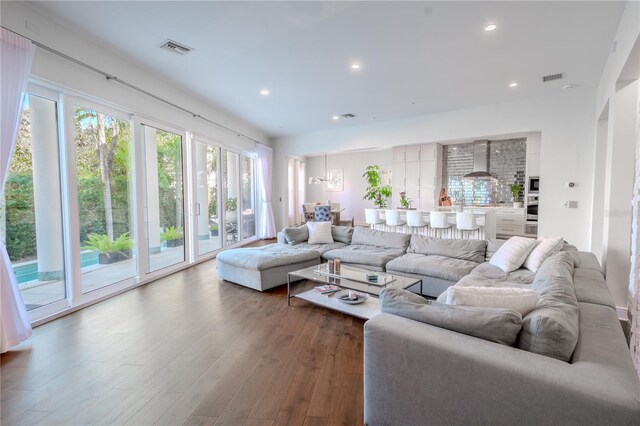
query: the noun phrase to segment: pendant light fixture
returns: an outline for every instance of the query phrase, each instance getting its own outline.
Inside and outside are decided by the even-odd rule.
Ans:
[[[332,177],[327,175],[327,165],[328,157],[326,152],[324,155],[324,176],[322,177],[317,176],[313,177],[309,177],[308,182],[310,184],[315,184],[317,185],[325,182],[329,183],[333,185],[339,185],[341,180],[342,179]]]

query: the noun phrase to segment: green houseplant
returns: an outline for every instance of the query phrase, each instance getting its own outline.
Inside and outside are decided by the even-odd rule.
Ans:
[[[93,250],[98,252],[99,264],[109,264],[125,260],[131,258],[131,250],[133,246],[133,240],[129,237],[129,233],[127,232],[122,234],[114,240],[112,240],[106,235],[92,233],[88,235],[83,247],[83,250]]]
[[[182,227],[178,226],[179,227],[167,227],[161,234],[161,241],[166,241],[167,247],[171,247],[169,248],[180,246],[184,244]]]
[[[406,192],[402,191],[404,192],[400,192],[400,201],[401,207],[402,209],[411,210],[411,206],[413,202],[414,201],[406,196]]]
[[[219,227],[217,223],[213,223],[209,225],[210,231],[210,236],[218,236],[219,234]]]
[[[513,204],[514,208],[522,208],[521,204],[518,200],[522,189],[522,185],[518,182],[515,182],[509,186],[513,196]]]
[[[384,185],[381,174],[382,174],[380,167],[377,165],[369,165],[362,176],[367,181],[368,185],[363,199],[373,201],[376,207],[381,208],[385,208],[387,205],[387,200],[392,196],[392,190],[390,185]]]
[[[237,223],[238,219],[236,211],[238,207],[238,201],[237,197],[231,197],[226,199],[225,204],[225,219],[226,223]]]

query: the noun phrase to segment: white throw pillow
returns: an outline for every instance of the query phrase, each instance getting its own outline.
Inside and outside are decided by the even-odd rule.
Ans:
[[[308,244],[325,244],[334,243],[333,239],[332,234],[331,222],[327,221],[328,222],[307,222],[307,225],[309,233]]]
[[[458,305],[491,308],[496,308],[509,309],[520,313],[524,317],[536,307],[540,297],[540,293],[530,289],[513,288],[503,287],[460,287],[452,286],[447,289],[446,294],[446,303],[452,305]]]
[[[553,238],[551,237],[544,237],[539,239],[538,243],[531,252],[524,263],[524,267],[534,272],[538,270],[544,261],[550,256],[558,252],[562,249],[564,241],[562,237]]]
[[[537,243],[536,239],[515,236],[506,241],[496,252],[491,258],[489,262],[490,264],[499,268],[505,272],[511,272],[516,270],[521,267]]]

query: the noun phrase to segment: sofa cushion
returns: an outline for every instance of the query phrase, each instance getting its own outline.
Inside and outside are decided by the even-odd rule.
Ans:
[[[580,268],[591,269],[602,273],[602,269],[598,260],[594,254],[589,252],[578,252],[578,257],[579,255],[580,261],[579,266],[576,266],[576,268]]]
[[[309,235],[308,244],[330,244],[334,242],[332,235],[331,226],[332,228],[331,222],[307,222],[308,232],[309,230]]]
[[[573,261],[569,253],[559,252],[546,260],[538,271],[531,288],[541,293],[541,297],[537,308],[523,318],[523,326],[520,333],[518,345],[521,349],[569,362],[578,339],[579,331],[579,310],[573,283]]]
[[[529,254],[538,242],[536,240],[529,238],[515,236],[511,238],[501,246],[491,258],[490,263],[506,272],[511,272],[521,267]]]
[[[411,236],[410,234],[406,234],[380,231],[364,227],[358,226],[354,230],[351,244],[365,246],[369,246],[400,249],[404,252],[408,246]]]
[[[382,291],[380,298],[381,312],[400,316],[475,337],[506,345],[514,345],[517,335],[522,325],[520,313],[505,309],[483,308],[448,305],[431,301],[405,290],[389,288]]]
[[[482,279],[512,282],[523,284],[531,284],[535,278],[535,273],[528,269],[524,268],[520,268],[510,272],[505,272],[501,269],[487,262],[478,265],[471,273],[471,276],[473,276],[477,279]]]
[[[447,289],[445,303],[451,305],[473,306],[478,307],[509,309],[525,315],[532,311],[536,306],[540,296],[538,292],[528,289],[491,287],[453,286]]]
[[[489,262],[491,258],[506,241],[507,240],[499,239],[491,239],[487,240],[487,249],[485,259],[486,262]]]
[[[336,242],[328,244],[310,244],[306,241],[295,245],[295,249],[304,250],[314,250],[318,252],[322,255],[328,251],[337,249],[342,248],[346,246],[346,244],[341,242]]]
[[[260,271],[280,266],[309,261],[320,258],[320,254],[316,251],[312,250],[299,250],[284,244],[273,244],[262,247],[241,248],[224,251],[220,253],[216,256],[217,261],[247,269]]]
[[[574,263],[574,267],[577,268],[581,267],[582,261],[582,257],[580,253],[575,246],[572,245],[568,243],[564,242],[562,249],[559,251],[569,254]]]
[[[332,226],[331,230],[333,239],[335,242],[339,242],[347,244],[351,244],[354,228],[345,226]]]
[[[536,272],[543,263],[545,259],[559,251],[563,246],[563,241],[562,237],[553,238],[551,237],[545,237],[538,240],[539,241],[527,258],[524,263],[524,267],[534,272]]]
[[[576,268],[573,275],[574,279],[574,288],[578,302],[597,304],[610,307],[615,310],[615,304],[602,273],[596,270],[584,268]]]
[[[296,245],[305,242],[309,239],[309,235],[308,228],[305,223],[301,226],[297,227],[288,227],[283,229],[282,232],[286,240],[289,245]]]
[[[351,264],[368,265],[383,268],[389,261],[398,257],[404,253],[404,249],[377,247],[373,246],[352,244],[341,248],[328,251],[323,254],[323,259],[332,260],[336,258],[340,258],[342,262]]]
[[[478,266],[478,263],[466,260],[458,259],[435,255],[428,256],[412,253],[411,252],[392,260],[387,265],[388,269],[396,271],[438,278],[456,282],[466,275],[468,275],[474,268]]]
[[[486,250],[486,240],[481,240],[443,239],[439,239],[418,235],[412,235],[407,253],[413,253],[427,255],[437,255],[480,263],[484,261]]]

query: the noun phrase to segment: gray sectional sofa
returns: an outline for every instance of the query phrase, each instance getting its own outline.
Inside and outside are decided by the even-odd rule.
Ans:
[[[536,308],[522,319],[513,346],[497,343],[486,337],[486,330],[474,330],[473,324],[462,324],[454,306],[417,300],[394,304],[391,292],[387,304],[382,294],[382,313],[365,323],[364,354],[364,390],[365,421],[367,425],[488,424],[636,425],[640,423],[640,386],[613,303],[597,261],[593,255],[566,249],[547,259],[536,274],[520,271],[506,274],[485,262],[459,281],[455,286],[476,286],[530,288],[542,294]],[[503,319],[501,333],[513,324]]]
[[[568,244],[544,262],[536,273],[524,268],[506,273],[488,262],[504,241],[440,240],[414,235],[410,237],[356,227],[351,241],[343,240],[340,247],[320,250],[323,260],[339,257],[346,263],[424,279],[423,294],[440,299],[428,300],[402,290],[384,290],[381,299],[382,312],[365,323],[364,350],[364,396],[366,425],[559,424],[566,425],[640,424],[640,384],[599,263],[593,254],[582,252]],[[503,287],[533,289],[541,294],[534,310],[524,316],[512,311],[495,313],[487,309],[443,304],[443,293],[449,286],[468,287]],[[277,242],[302,250],[317,249],[288,239],[281,232]],[[409,306],[393,305],[397,294],[408,299]]]

